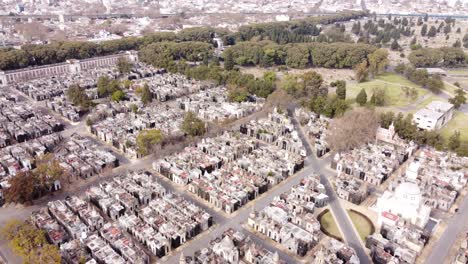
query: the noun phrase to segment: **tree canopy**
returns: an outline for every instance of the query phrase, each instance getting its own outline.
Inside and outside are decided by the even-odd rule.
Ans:
[[[188,111],[185,115],[184,119],[181,126],[181,130],[185,133],[190,136],[199,136],[203,135],[206,131],[205,124],[203,121],[198,118],[194,112]]]

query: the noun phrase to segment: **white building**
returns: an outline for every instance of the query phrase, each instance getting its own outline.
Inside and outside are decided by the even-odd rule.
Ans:
[[[396,222],[400,218],[406,220],[419,227],[424,228],[429,219],[431,208],[423,204],[422,194],[417,184],[410,182],[404,182],[397,186],[394,192],[389,191],[385,191],[383,195],[377,200],[376,206],[378,214],[378,225],[381,226],[384,221],[387,225],[390,219]]]
[[[413,121],[417,126],[419,128],[425,130],[436,130],[441,128],[444,126],[452,119],[454,106],[452,104],[440,101],[433,101],[428,105],[414,114]]]

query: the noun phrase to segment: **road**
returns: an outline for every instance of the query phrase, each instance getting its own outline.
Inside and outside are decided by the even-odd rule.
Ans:
[[[334,173],[327,169],[327,168],[330,163],[330,158],[318,160],[312,153],[312,150],[305,136],[299,126],[297,119],[292,114],[294,110],[293,106],[289,106],[289,114],[293,117],[292,120],[308,153],[312,158],[309,166],[316,172],[320,174],[321,178],[321,182],[325,187],[326,193],[329,197],[329,205],[339,227],[343,234],[345,242],[354,249],[362,264],[371,264],[370,260],[363,247],[348,216],[346,211],[342,207],[338,198],[328,179],[334,176]]]
[[[468,196],[466,196],[461,204],[457,213],[449,222],[446,229],[440,238],[434,246],[430,254],[425,263],[429,264],[436,263],[444,263],[445,260],[447,260],[450,249],[454,246],[458,236],[463,232],[468,231]]]

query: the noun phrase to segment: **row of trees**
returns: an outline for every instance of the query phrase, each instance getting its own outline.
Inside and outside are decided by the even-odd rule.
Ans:
[[[170,71],[174,71],[174,66],[176,68],[177,60],[196,61],[202,61],[207,60],[212,57],[213,47],[211,44],[204,42],[196,42],[189,41],[185,42],[163,42],[150,44],[141,49],[139,55],[141,61],[152,65],[156,67],[165,68]]]
[[[36,66],[63,62],[69,59],[83,59],[117,53],[121,51],[132,50],[138,50],[151,44],[162,42],[174,42],[197,41],[204,42],[212,46],[214,44],[212,39],[216,33],[222,36],[228,34],[225,30],[206,27],[185,29],[177,34],[169,32],[159,32],[147,34],[142,37],[128,37],[117,40],[111,40],[98,43],[79,41],[65,41],[53,43],[45,45],[25,45],[20,49],[5,48],[0,50],[0,70],[9,70],[22,68],[30,66]]]
[[[380,125],[387,129],[392,122],[395,126],[395,130],[402,139],[415,141],[419,144],[432,146],[439,150],[446,149],[453,151],[461,156],[468,156],[468,142],[462,142],[460,138],[460,131],[454,131],[453,135],[446,141],[438,131],[419,130],[412,120],[413,118],[412,113],[405,116],[401,113],[396,114],[392,112],[385,112],[380,115]]]
[[[362,17],[368,15],[368,12],[362,11],[346,11],[335,14],[324,16],[311,17],[287,22],[275,22],[255,24],[247,25],[240,27],[238,32],[235,35],[237,41],[248,41],[255,37],[260,40],[265,39],[271,40],[277,43],[285,44],[300,41],[304,39],[304,36],[316,36],[320,33],[320,29],[316,26],[320,24],[323,25],[333,24],[339,22],[348,21],[352,19],[357,19]]]
[[[224,58],[226,63],[232,63],[232,59],[236,65],[260,65],[266,67],[276,65],[286,65],[293,68],[304,68],[310,66],[333,68],[351,68],[362,61],[367,59],[367,56],[376,50],[374,46],[366,44],[342,43],[333,43],[329,44],[321,43],[297,43],[284,45],[280,45],[267,41],[262,41],[258,42],[243,42],[229,48],[224,52]]]
[[[417,69],[410,65],[400,64],[396,66],[395,71],[400,74],[403,74],[407,79],[428,89],[432,92],[438,94],[444,88],[444,84],[442,80],[440,75],[429,75],[426,69]]]
[[[49,244],[47,241],[46,236],[44,231],[36,228],[35,226],[28,222],[22,222],[18,220],[11,220],[5,224],[5,225],[2,229],[2,237],[9,241],[9,245],[13,251],[23,259],[23,263],[34,264],[40,264],[44,263],[53,264],[61,264],[61,255],[59,249],[54,245]]]
[[[442,66],[446,66],[450,67],[463,65],[468,62],[468,56],[461,48],[449,47],[443,47],[439,48],[423,48],[415,50],[410,53],[408,57],[409,61],[416,67],[427,67]]]

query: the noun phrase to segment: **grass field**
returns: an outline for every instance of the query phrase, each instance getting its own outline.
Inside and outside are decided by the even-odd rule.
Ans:
[[[373,80],[361,83],[352,84],[348,85],[347,90],[347,99],[354,100],[357,95],[363,87],[366,91],[367,95],[369,101],[372,94],[373,89],[377,88],[381,88],[385,89],[387,97],[387,107],[402,107],[406,106],[410,104],[422,96],[423,96],[429,92],[420,86],[409,81],[403,77],[399,75],[390,73],[387,73],[380,76]],[[409,97],[405,96],[403,89],[403,87],[416,88],[417,94],[416,99]]]
[[[463,113],[458,111],[455,111],[454,116],[450,122],[441,130],[441,134],[446,140],[457,130],[461,132],[460,136],[462,141],[468,141],[468,114]]]
[[[330,211],[328,209],[320,218],[319,220],[321,225],[321,228],[326,231],[326,233],[338,238],[342,238],[342,236],[336,223]]]
[[[352,222],[357,230],[362,241],[365,241],[366,237],[372,234],[375,230],[370,220],[363,216],[363,215],[359,214],[352,210],[348,210],[348,213],[350,217]]]

